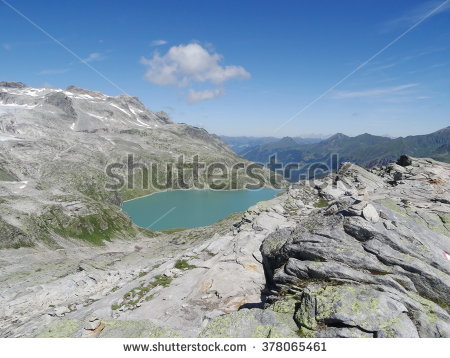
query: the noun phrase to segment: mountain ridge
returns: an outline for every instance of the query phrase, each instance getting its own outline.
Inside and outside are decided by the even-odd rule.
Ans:
[[[254,162],[267,164],[271,156],[276,155],[278,161],[284,165],[295,163],[299,164],[300,169],[294,173],[292,181],[296,181],[301,174],[305,174],[309,165],[317,163],[329,163],[331,155],[337,154],[341,162],[350,161],[367,168],[379,165],[384,165],[393,161],[402,154],[406,154],[418,157],[429,157],[446,162],[450,162],[450,155],[445,149],[450,142],[450,128],[447,127],[429,134],[392,138],[373,135],[366,133],[352,137],[339,133],[317,143],[307,144],[300,144],[287,146],[278,142],[258,145],[239,154],[243,157]]]
[[[79,239],[78,245],[93,244],[99,245],[116,237],[132,238],[143,234],[118,207],[122,201],[150,194],[161,189],[143,183],[144,177],[141,169],[136,170],[131,182],[114,190],[108,190],[106,184],[112,182],[106,171],[108,164],[125,164],[130,156],[137,162],[150,166],[157,165],[157,179],[166,178],[168,187],[175,189],[193,185],[193,174],[187,174],[183,183],[167,172],[167,165],[177,166],[181,155],[188,163],[198,156],[198,161],[206,164],[219,162],[230,168],[236,163],[248,163],[234,153],[219,138],[202,129],[172,122],[166,113],[149,111],[138,98],[127,95],[108,96],[103,93],[70,86],[66,89],[33,88],[17,82],[0,82],[0,227],[3,231],[0,248],[31,246],[63,247],[70,244],[70,239]],[[227,184],[242,187],[249,177],[242,176]],[[124,178],[128,178],[124,168],[122,174]],[[268,176],[267,170],[260,170],[264,175]]]

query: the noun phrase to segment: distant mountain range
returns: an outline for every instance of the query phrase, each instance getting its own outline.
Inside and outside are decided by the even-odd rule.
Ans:
[[[450,163],[450,126],[430,134],[395,138],[371,135],[367,133],[353,137],[338,133],[324,140],[314,142],[316,139],[307,139],[313,143],[300,143],[296,138],[286,137],[274,142],[263,143],[250,147],[245,150],[237,151],[230,145],[233,150],[246,159],[259,163],[268,164],[270,157],[276,154],[278,163],[285,165],[292,163],[297,163],[299,168],[290,179],[294,181],[298,179],[300,175],[306,173],[309,166],[314,163],[330,163],[331,154],[337,154],[340,162],[349,161],[368,168],[394,161],[402,154],[418,157],[429,157],[441,161]]]
[[[273,137],[262,137],[242,136],[238,136],[234,137],[230,136],[220,136],[220,139],[228,145],[235,153],[240,154],[245,153],[251,149],[258,146],[273,143],[279,142],[281,138]],[[298,144],[310,144],[317,143],[323,140],[323,138],[313,138],[293,137],[292,139]]]

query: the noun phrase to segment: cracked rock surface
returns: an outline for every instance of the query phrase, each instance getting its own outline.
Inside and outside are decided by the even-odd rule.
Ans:
[[[450,208],[446,202],[450,187],[450,165],[429,160],[406,157],[400,160],[403,176],[398,182],[398,163],[370,172],[346,162],[338,173],[317,183],[314,190],[329,203],[322,208],[310,210],[297,217],[295,228],[280,228],[266,237],[261,247],[269,294],[264,308],[272,312],[275,304],[284,304],[298,327],[297,335],[309,337],[450,337],[450,235],[448,219]],[[296,189],[301,193],[312,189],[304,185]],[[250,332],[234,331],[243,336]]]
[[[313,183],[299,183],[272,200],[260,203],[211,226],[172,233],[110,242],[104,247],[81,247],[42,252],[33,247],[0,251],[1,335],[5,337],[29,336],[60,337],[298,337],[450,337],[450,261],[449,204],[445,203],[450,181],[450,166],[427,159],[409,158],[412,163],[405,167],[402,181],[395,181],[390,166],[367,171],[357,166],[344,164],[337,174]]]

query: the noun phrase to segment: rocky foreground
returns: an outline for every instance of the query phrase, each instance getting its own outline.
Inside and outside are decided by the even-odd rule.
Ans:
[[[0,335],[4,337],[26,336],[63,337],[163,337],[171,336],[242,337],[450,337],[450,165],[431,160],[402,157],[397,163],[370,171],[345,163],[337,174],[313,183],[299,183],[273,200],[259,203],[243,214],[237,214],[209,227],[139,238],[134,241],[116,240],[103,247],[85,247],[43,252],[30,248],[0,251]]]

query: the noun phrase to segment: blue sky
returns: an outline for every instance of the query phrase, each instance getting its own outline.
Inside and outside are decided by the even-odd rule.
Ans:
[[[381,135],[402,136],[428,133],[450,125],[450,1],[361,69],[330,91],[326,91],[412,26],[445,0],[362,0],[202,1],[146,1],[142,0],[120,1],[39,1],[7,0],[10,4],[84,60],[108,79],[104,78],[37,29],[0,0],[0,79],[21,81],[35,87],[49,86],[64,88],[71,84],[117,96],[122,91],[139,98],[150,110],[166,110],[175,121],[200,126],[215,134],[267,136],[304,136],[341,132],[353,136],[365,132]],[[327,93],[304,111],[303,108],[326,92]]]

